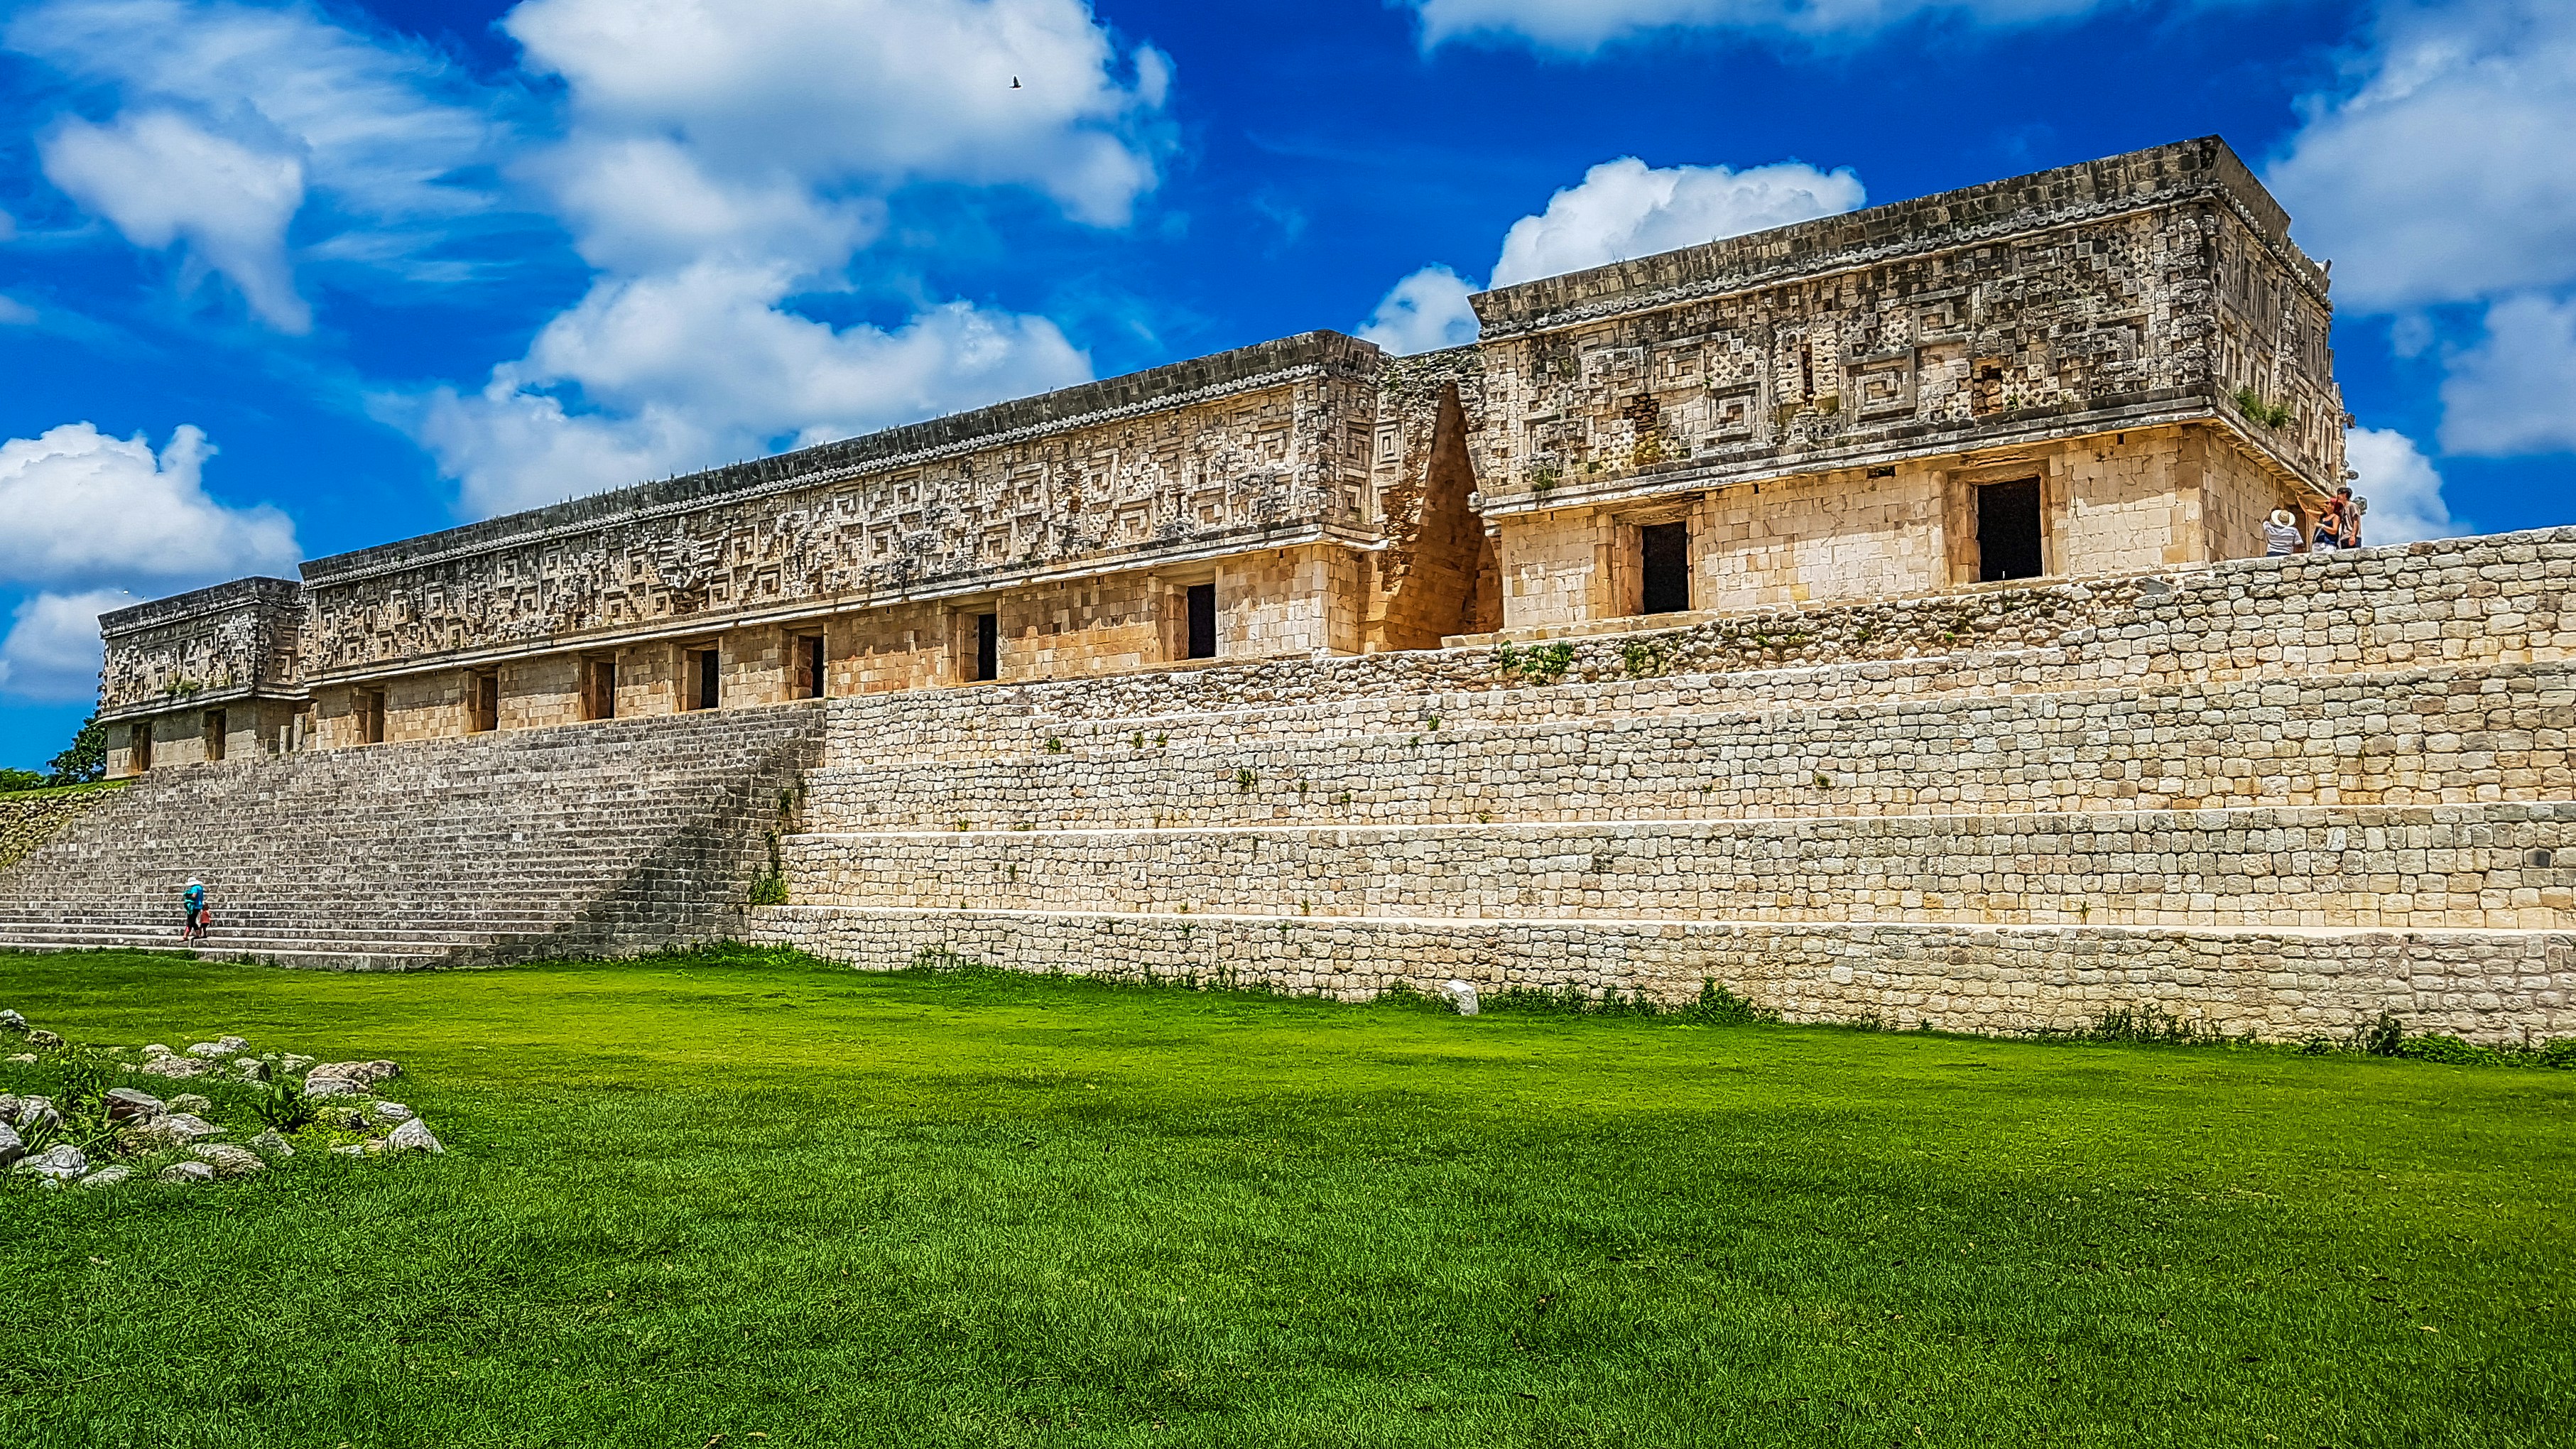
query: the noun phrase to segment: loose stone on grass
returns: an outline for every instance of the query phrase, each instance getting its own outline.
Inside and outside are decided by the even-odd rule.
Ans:
[[[190,1149],[194,1157],[211,1165],[219,1177],[247,1176],[266,1170],[267,1164],[258,1154],[244,1147],[221,1143],[205,1143]]]
[[[172,1146],[187,1146],[201,1140],[222,1135],[222,1129],[192,1113],[175,1111],[147,1121],[137,1132],[137,1136],[147,1142]]]
[[[26,1018],[14,1009],[0,1009],[0,1031],[22,1034],[30,1030]]]
[[[170,1109],[162,1100],[134,1088],[120,1087],[108,1090],[104,1095],[105,1108],[110,1121],[120,1123],[149,1121]]]
[[[1480,1008],[1478,995],[1473,985],[1463,980],[1453,979],[1443,982],[1437,989],[1438,996],[1450,1005],[1457,1015],[1471,1017],[1478,1015]]]
[[[384,1150],[391,1152],[410,1151],[423,1151],[434,1154],[443,1154],[444,1148],[420,1118],[413,1117],[397,1126],[384,1140]]]
[[[267,1156],[281,1159],[295,1156],[295,1149],[280,1132],[273,1128],[268,1128],[249,1139],[248,1146]]]
[[[169,1111],[188,1113],[201,1113],[212,1110],[214,1104],[211,1099],[201,1094],[186,1093],[171,1097],[168,1106]]]
[[[189,1160],[175,1163],[164,1169],[158,1176],[158,1180],[168,1183],[189,1184],[209,1182],[215,1180],[216,1172],[212,1166],[202,1161]]]
[[[81,1188],[106,1187],[121,1183],[133,1177],[132,1169],[121,1164],[107,1166],[80,1178],[74,1185]]]
[[[0,1167],[16,1162],[25,1152],[23,1141],[14,1129],[4,1124],[0,1124]]]
[[[64,1143],[27,1157],[16,1165],[14,1171],[40,1176],[58,1185],[75,1180],[89,1171],[88,1157],[78,1148]]]

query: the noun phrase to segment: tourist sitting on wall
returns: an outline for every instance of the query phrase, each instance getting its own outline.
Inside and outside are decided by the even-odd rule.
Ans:
[[[2297,516],[2289,508],[2276,508],[2265,522],[2266,557],[2283,557],[2297,552],[2301,539]]]

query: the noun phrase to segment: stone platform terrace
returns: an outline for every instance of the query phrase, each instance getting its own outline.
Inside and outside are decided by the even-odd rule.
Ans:
[[[1557,652],[1476,646],[835,702],[799,831],[783,842],[793,904],[752,910],[752,934],[882,969],[937,951],[1019,968],[1256,982],[1347,997],[1447,978],[1688,998],[1709,977],[1797,1018],[2004,1032],[2082,1026],[2121,1006],[2152,1005],[2234,1034],[2343,1034],[2389,1010],[2417,1029],[2516,1041],[2576,1032],[2576,797],[2567,733],[2576,720],[2576,617],[2559,613],[2576,568],[2576,529],[1701,620],[1684,628],[1567,639]]]
[[[468,965],[744,935],[883,969],[942,953],[1019,969],[1256,982],[1346,998],[1447,979],[1688,998],[1709,978],[1797,1018],[2000,1032],[2079,1027],[2118,1007],[2153,1006],[2235,1034],[2341,1034],[2392,1011],[2412,1028],[2504,1042],[2576,1033],[2576,614],[2576,529],[1744,614],[1531,644],[1192,665],[604,721],[160,769],[72,817],[0,878],[0,946],[171,945],[177,888],[193,872],[215,886],[218,953],[333,966]],[[790,904],[748,906],[776,833]]]

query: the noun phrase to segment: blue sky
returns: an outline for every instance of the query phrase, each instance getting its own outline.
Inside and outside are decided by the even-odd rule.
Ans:
[[[486,515],[1316,327],[1363,331],[1407,351],[1465,337],[1467,289],[2205,133],[2222,133],[2283,195],[2309,252],[2336,260],[2338,370],[2361,427],[2352,444],[2378,539],[2576,522],[2576,6],[2532,0],[2335,4],[2221,0],[1315,0],[1286,5],[1040,0],[544,0],[499,4],[54,0],[0,9],[0,764],[38,765],[69,737],[93,688],[96,610]]]

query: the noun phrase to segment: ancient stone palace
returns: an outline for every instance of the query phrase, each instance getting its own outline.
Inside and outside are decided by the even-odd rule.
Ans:
[[[1690,1000],[1710,981],[1793,1018],[2007,1033],[2084,1028],[2116,1012],[2234,1035],[2345,1040],[2382,1020],[2495,1042],[2576,1034],[2576,529],[2261,558],[2272,508],[2312,509],[2345,476],[2325,273],[2228,148],[2205,138],[1484,293],[1477,344],[1409,358],[1322,332],[375,548],[110,614],[103,702],[125,786],[0,815],[0,946],[172,945],[181,883],[209,883],[216,953],[339,968],[477,965],[731,937],[789,944],[868,968],[955,962],[1360,996],[1451,981]]]
[[[330,748],[884,691],[1091,676],[1213,659],[1312,658],[1621,627],[1639,619],[1932,593],[2000,581],[2188,566],[2261,551],[2260,519],[2340,482],[2344,412],[2330,371],[2326,274],[2289,240],[2285,214],[2214,137],[1744,236],[1479,295],[1479,343],[1406,359],[1321,332],[311,562],[300,581],[248,580],[108,614],[103,716],[118,725],[115,772],[279,749]]]

